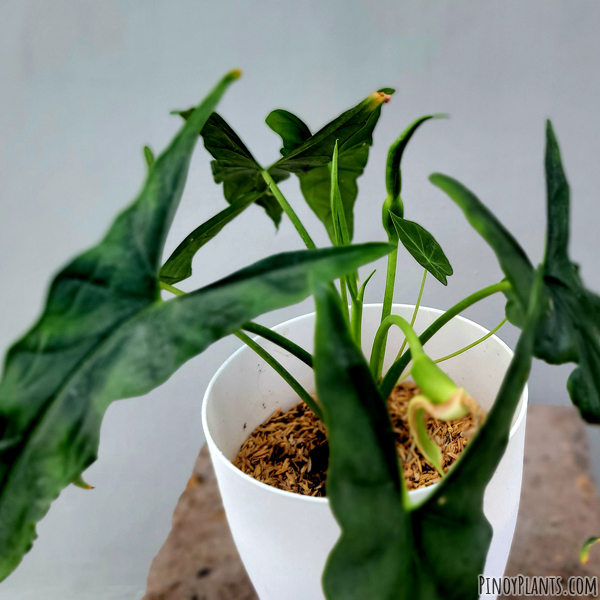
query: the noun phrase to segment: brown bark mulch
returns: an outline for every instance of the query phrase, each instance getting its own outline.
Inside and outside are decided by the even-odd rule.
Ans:
[[[245,473],[262,482],[280,489],[305,495],[321,497],[326,495],[325,485],[329,454],[325,428],[305,403],[301,402],[287,411],[278,410],[252,432],[242,446],[234,464]],[[428,486],[440,480],[439,474],[423,457],[411,438],[406,417],[408,401],[420,391],[413,382],[403,382],[394,389],[388,400],[388,408],[396,439],[396,447],[403,469],[408,490],[412,490]],[[454,463],[467,444],[475,423],[473,416],[469,415],[463,419],[447,422],[430,418],[426,421],[428,433],[442,449],[444,472]]]

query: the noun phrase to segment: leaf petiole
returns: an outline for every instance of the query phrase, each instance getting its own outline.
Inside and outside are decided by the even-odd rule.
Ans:
[[[410,323],[413,328],[418,312],[420,306],[428,272],[425,268],[417,300]],[[406,337],[403,342],[399,352],[396,358],[397,361],[402,355],[406,346],[407,342]]]
[[[270,190],[284,211],[289,217],[308,249],[315,249],[316,246],[295,212],[283,195],[279,189],[268,171],[262,168],[261,173],[264,180],[267,184]]]
[[[296,357],[308,366],[312,368],[313,364],[313,358],[311,354],[287,338],[269,328],[254,322],[248,322],[242,326],[242,329],[251,333],[258,335],[280,347]]]
[[[496,327],[480,338],[464,347],[452,353],[440,358],[433,360],[437,364],[455,357],[475,347],[486,340],[493,335],[507,322],[506,316]],[[408,377],[410,373],[404,373],[398,381],[398,383],[402,382]]]
[[[483,299],[488,297],[496,293],[505,291],[511,289],[511,285],[508,281],[504,280],[495,284],[486,287],[472,294],[460,301],[437,318],[419,337],[420,340],[423,345],[448,322],[467,308]],[[387,372],[382,381],[379,388],[383,397],[389,397],[397,382],[411,359],[411,352],[410,347],[402,356],[401,358],[395,361]]]
[[[323,421],[323,414],[321,409],[317,402],[310,395],[305,389],[276,359],[261,346],[251,338],[242,332],[236,332],[235,335],[264,360],[282,377],[315,414],[319,420]]]
[[[419,354],[423,353],[421,342],[416,334],[407,320],[398,315],[390,315],[383,320],[377,331],[373,344],[370,361],[371,372],[377,382],[381,377],[381,371],[385,349],[388,331],[390,327],[394,325],[399,327],[404,334],[414,354]]]

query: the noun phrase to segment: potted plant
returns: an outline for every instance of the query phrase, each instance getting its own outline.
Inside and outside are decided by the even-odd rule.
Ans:
[[[117,218],[100,244],[78,256],[53,279],[44,312],[32,329],[8,351],[0,391],[0,579],[10,575],[34,541],[36,525],[60,491],[70,483],[86,487],[81,473],[95,460],[102,417],[111,401],[144,394],[166,381],[179,366],[225,335],[236,334],[247,346],[226,362],[208,388],[203,409],[203,422],[232,530],[261,598],[395,599],[414,598],[476,598],[480,573],[502,574],[513,531],[521,476],[527,380],[533,355],[552,363],[574,362],[578,365],[569,381],[569,394],[587,421],[600,421],[599,341],[600,299],[585,289],[567,253],[569,193],[552,127],[547,128],[548,237],[544,261],[536,270],[516,241],[473,194],[448,176],[433,175],[430,180],[450,196],[494,250],[507,279],[475,292],[446,312],[416,307],[392,304],[399,242],[424,268],[423,285],[428,272],[444,284],[453,271],[440,246],[423,227],[404,218],[400,165],[408,140],[430,116],[415,121],[390,148],[386,170],[387,197],[383,205],[383,224],[389,243],[351,244],[357,181],[365,167],[375,125],[393,90],[379,90],[314,134],[293,114],[279,110],[270,114],[266,123],[283,138],[282,156],[269,169],[262,168],[232,129],[215,111],[218,101],[240,72],[228,73],[197,108],[180,112],[186,123],[158,159],[145,147],[149,172],[139,197]],[[288,410],[300,400],[308,434],[321,435],[320,482],[299,495],[259,482],[231,464],[243,445],[277,408]],[[175,286],[190,275],[193,256],[252,203],[259,204],[277,224],[285,211],[308,249],[272,256],[187,295]],[[222,184],[228,207],[194,230],[163,264],[161,251],[185,184],[188,166],[199,133],[212,156],[214,180]],[[507,296],[507,318],[523,330],[514,355],[493,334],[457,315],[470,305],[499,291]],[[276,184],[297,174],[304,197],[328,230],[333,246],[319,250]],[[382,305],[362,305],[367,280],[358,282],[357,268],[388,255],[385,298]],[[317,311],[271,330],[252,322],[259,315],[300,301],[313,294]],[[415,383],[404,387],[403,417],[391,427],[389,398],[407,376]],[[453,457],[430,425],[461,431]],[[397,423],[404,422],[413,468],[410,480],[398,440]],[[407,484],[422,478],[431,485],[408,492]],[[161,288],[176,296],[162,300]],[[267,340],[262,345],[249,332]]]

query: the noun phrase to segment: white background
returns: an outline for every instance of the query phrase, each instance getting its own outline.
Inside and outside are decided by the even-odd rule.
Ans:
[[[5,349],[39,315],[50,275],[76,253],[98,241],[114,217],[138,192],[145,172],[141,149],[145,143],[162,150],[181,123],[168,111],[196,104],[226,70],[240,66],[245,76],[230,89],[219,109],[263,165],[277,159],[280,141],[263,122],[273,108],[286,108],[302,117],[313,131],[381,86],[395,87],[397,92],[382,112],[356,209],[356,241],[384,240],[380,222],[386,148],[412,119],[431,112],[450,112],[451,120],[426,123],[410,144],[403,165],[405,217],[420,222],[437,237],[456,271],[447,288],[430,279],[423,304],[445,309],[467,294],[502,278],[494,255],[467,223],[458,208],[426,179],[433,170],[451,174],[475,191],[512,231],[535,262],[541,257],[545,225],[543,163],[545,117],[553,119],[572,189],[572,254],[591,289],[600,290],[598,180],[600,153],[600,5],[593,2],[449,2],[263,1],[16,1],[0,3],[0,346]],[[228,338],[186,365],[163,386],[146,397],[114,403],[105,418],[98,462],[85,474],[96,490],[66,489],[39,527],[40,538],[15,574],[0,586],[1,600],[140,598],[150,561],[169,531],[171,514],[201,446],[200,401],[211,375],[239,343]],[[278,234],[260,207],[252,207],[198,254],[193,278],[180,285],[189,291],[267,255],[301,247],[298,236],[285,217]],[[188,232],[225,206],[221,190],[211,179],[208,154],[199,143],[183,202],[167,242],[167,255]],[[533,402],[567,404],[565,381],[570,369],[535,365],[529,394]],[[396,298],[414,303],[422,269],[402,250]],[[295,178],[281,186],[318,244],[328,244],[324,231],[302,200]],[[471,309],[466,314],[491,329],[503,317],[503,301],[498,296]],[[367,301],[381,301],[385,266],[382,261],[367,293]],[[311,309],[309,301],[263,318],[270,325]],[[517,332],[507,325],[499,335],[513,345]]]

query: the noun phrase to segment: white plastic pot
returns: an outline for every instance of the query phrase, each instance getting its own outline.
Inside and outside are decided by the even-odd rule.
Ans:
[[[245,439],[278,408],[288,409],[300,400],[279,376],[249,348],[243,347],[231,356],[216,373],[206,391],[202,413],[203,426],[231,531],[243,562],[261,600],[324,600],[320,581],[327,556],[338,538],[340,530],[331,512],[326,498],[313,498],[279,490],[257,481],[234,467],[232,463]],[[522,478],[527,393],[525,389],[515,416],[506,452],[485,494],[484,511],[493,527],[494,533],[485,568],[484,576],[503,576],[515,528]],[[513,353],[495,334],[471,350],[439,365],[487,410],[491,407]],[[476,340],[488,332],[483,327],[462,317],[456,317],[439,331],[426,345],[427,353],[434,358],[444,356]],[[274,329],[309,351],[313,350],[315,314],[311,313],[281,324]],[[261,340],[262,344],[292,373],[309,392],[314,391],[313,371],[296,358],[271,343]],[[363,317],[363,349],[368,357],[380,319],[382,305],[365,305]],[[421,307],[414,328],[420,333],[440,315],[443,311]],[[393,327],[390,331],[385,367],[392,363],[402,340],[400,332]],[[394,305],[393,312],[410,319],[414,307],[407,305]],[[409,492],[414,499],[421,498],[432,491],[432,487]]]

